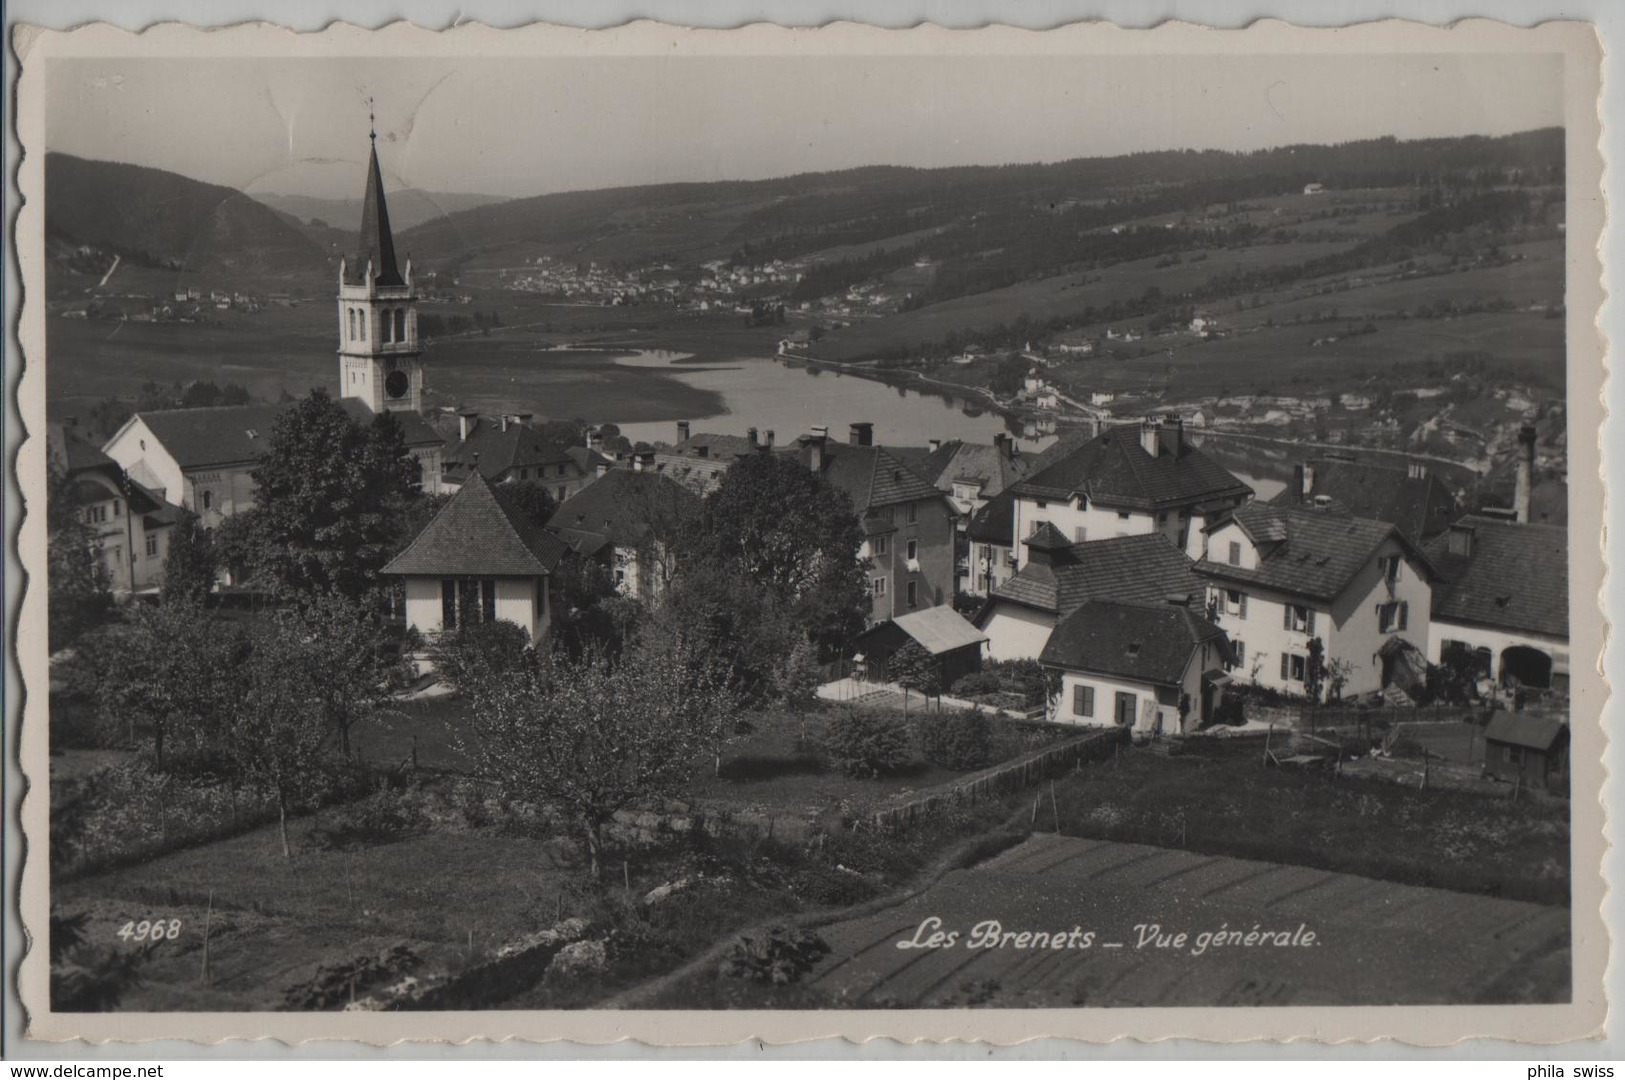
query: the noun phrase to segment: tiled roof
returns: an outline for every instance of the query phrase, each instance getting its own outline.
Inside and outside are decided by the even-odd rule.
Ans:
[[[661,451],[659,453],[712,461],[727,462],[756,452],[757,448],[748,437],[724,434],[706,433],[702,432]]]
[[[1043,664],[1161,685],[1179,685],[1195,649],[1205,641],[1216,640],[1220,651],[1216,661],[1228,655],[1228,640],[1221,629],[1183,605],[1168,603],[1134,603],[1106,600],[1089,600],[1058,622],[1039,658]]]
[[[950,492],[955,481],[974,481],[981,483],[980,496],[989,499],[1001,493],[1011,484],[1029,474],[1036,458],[1002,452],[998,446],[954,440],[929,453],[915,469],[943,492]]]
[[[652,471],[640,471],[621,468],[610,471],[564,501],[547,524],[548,531],[566,535],[576,549],[585,551],[602,547],[605,542],[624,548],[636,548],[650,534],[654,518],[678,519],[699,514],[700,500],[694,493],[676,481]]]
[[[511,470],[522,468],[543,468],[560,464],[577,465],[576,459],[563,447],[543,437],[541,433],[524,423],[511,422],[505,426],[499,421],[482,418],[477,420],[466,438],[447,451],[445,461],[448,472],[457,472],[471,468],[477,453],[479,471],[488,480],[496,479]]]
[[[1451,555],[1448,532],[1429,543],[1426,550],[1443,580],[1434,586],[1432,602],[1433,618],[1566,638],[1569,631],[1568,592],[1568,534],[1565,526],[1514,523],[1470,515],[1457,522],[1457,528],[1471,529],[1471,555]]]
[[[276,419],[294,403],[278,403],[141,412],[138,416],[183,470],[250,463],[266,453]],[[408,447],[442,444],[444,439],[417,413],[397,411],[393,413],[400,424]],[[360,424],[371,424],[375,414],[361,399],[345,397],[336,402]]]
[[[1329,509],[1307,509],[1255,502],[1243,505],[1206,527],[1210,533],[1234,519],[1252,537],[1259,556],[1257,568],[1245,568],[1207,559],[1195,564],[1199,573],[1223,581],[1254,585],[1327,602],[1337,597],[1389,537],[1396,537],[1422,564],[1427,573],[1433,570],[1423,553],[1390,523],[1342,514]]]
[[[1355,516],[1391,522],[1418,542],[1441,533],[1461,512],[1460,504],[1446,484],[1431,471],[1414,477],[1408,469],[1333,459],[1320,459],[1313,462],[1312,497],[1326,497],[1339,507]],[[1279,505],[1295,505],[1302,501],[1290,484],[1271,501]]]
[[[1560,716],[1538,713],[1497,711],[1492,716],[1485,730],[1485,740],[1514,745],[1544,751],[1549,750],[1558,737],[1566,732],[1567,724]]]
[[[118,464],[100,449],[84,439],[75,431],[60,423],[48,423],[46,432],[48,455],[55,464],[69,474],[93,469],[112,470],[116,475]]]
[[[1105,506],[1153,510],[1249,496],[1252,490],[1184,438],[1178,454],[1164,451],[1153,456],[1141,446],[1139,424],[1112,428],[1012,486],[1022,497],[1066,499],[1078,492]]]
[[[825,449],[823,474],[834,487],[847,493],[861,517],[870,509],[922,499],[941,497],[941,493],[929,482],[885,448],[828,442]]]
[[[1074,544],[1054,554],[1049,565],[1029,560],[1016,575],[993,591],[991,600],[1006,600],[1064,616],[1085,601],[1095,599],[1162,602],[1170,596],[1203,592],[1205,583],[1195,572],[1195,564],[1159,532]]]
[[[563,542],[503,505],[483,477],[475,473],[458,491],[403,552],[388,564],[382,572],[395,575],[454,576],[535,576],[551,573],[568,549]]]
[[[967,527],[967,535],[971,541],[1005,547],[1011,547],[1013,534],[1015,497],[1013,492],[1006,490],[992,498],[982,507],[973,514]]]

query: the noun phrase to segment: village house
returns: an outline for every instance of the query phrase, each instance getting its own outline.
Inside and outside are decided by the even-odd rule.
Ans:
[[[544,640],[551,624],[550,579],[568,550],[563,542],[502,504],[481,474],[475,471],[409,545],[384,568],[383,574],[404,579],[406,624],[432,642],[442,632],[477,623],[509,621],[523,628],[534,643]]]
[[[534,428],[529,414],[506,414],[491,419],[467,410],[459,412],[459,442],[445,453],[443,485],[451,490],[463,483],[475,468],[489,483],[526,482],[542,485],[557,502],[563,502],[597,478],[596,458],[607,466],[610,460],[581,447],[562,447]]]
[[[1206,582],[1194,572],[1194,562],[1158,532],[1074,544],[1053,526],[1046,524],[1026,540],[1027,556],[1019,572],[996,588],[973,620],[988,636],[988,658],[1001,661],[1039,657],[1059,621],[1090,599],[1161,602],[1172,596],[1205,596]]]
[[[47,424],[47,448],[52,467],[61,471],[70,485],[78,515],[95,535],[96,544],[108,573],[110,591],[117,597],[153,591],[162,585],[164,561],[168,553],[169,537],[182,511],[124,473],[117,463],[64,424]]]
[[[1568,536],[1566,527],[1512,522],[1474,515],[1461,518],[1426,547],[1441,580],[1433,587],[1428,656],[1433,663],[1460,665],[1500,685],[1567,690],[1570,673],[1568,598]]]
[[[1422,462],[1412,460],[1403,468],[1359,462],[1352,458],[1328,456],[1295,467],[1292,482],[1271,501],[1280,506],[1300,506],[1330,503],[1332,507],[1355,516],[1393,523],[1416,543],[1424,543],[1445,531],[1462,512],[1460,502],[1447,485]]]
[[[397,264],[375,144],[365,186],[360,246],[356,258],[340,260],[338,286],[340,404],[360,423],[370,423],[379,412],[391,411],[401,425],[408,450],[419,463],[425,491],[439,491],[445,441],[422,416],[425,366],[418,336],[417,297],[409,258],[403,275]],[[208,527],[253,505],[254,486],[251,474],[265,451],[272,426],[287,404],[148,411],[134,415],[106,442],[102,450],[138,482],[166,500],[197,513]]]
[[[871,423],[853,423],[846,445],[828,439],[827,428],[817,427],[797,442],[802,462],[850,497],[864,533],[861,556],[869,561],[870,599],[869,622],[878,622],[914,610],[951,602],[956,584],[955,511],[946,497],[898,456],[874,444]]]
[[[1233,644],[1237,680],[1303,696],[1309,679],[1310,641],[1321,639],[1324,665],[1342,678],[1341,694],[1356,695],[1380,691],[1416,665],[1415,658],[1427,656],[1434,569],[1419,547],[1391,523],[1352,516],[1325,505],[1315,509],[1252,502],[1219,518],[1204,529],[1206,548],[1195,570],[1209,581],[1211,601]]]
[[[1179,416],[1170,416],[1107,429],[1054,463],[1016,483],[1012,548],[1047,522],[1074,542],[1159,532],[1182,551],[1197,549],[1202,525],[1252,498],[1253,490],[1189,442]]]
[[[1088,600],[1059,622],[1039,657],[1045,669],[1055,677],[1058,692],[1048,703],[1048,719],[1057,723],[1122,726],[1147,737],[1186,735],[1211,720],[1227,678],[1224,670],[1231,660],[1226,632],[1186,603]]]
[[[948,604],[906,613],[877,623],[865,630],[857,639],[857,654],[853,660],[861,666],[866,678],[883,682],[896,680],[897,673],[890,668],[891,659],[910,642],[920,645],[932,659],[937,686],[946,693],[960,677],[981,670],[986,636]]]
[[[580,556],[601,561],[612,572],[617,589],[624,595],[644,600],[656,599],[670,583],[675,573],[673,542],[682,525],[699,517],[700,498],[679,483],[654,471],[651,454],[636,455],[633,468],[612,469],[560,505],[546,527]]]
[[[775,433],[771,430],[760,436],[756,428],[750,428],[745,436],[707,433],[692,433],[689,421],[677,421],[676,440],[673,445],[657,448],[654,457],[654,470],[703,497],[716,489],[733,463],[743,457],[774,449]]]

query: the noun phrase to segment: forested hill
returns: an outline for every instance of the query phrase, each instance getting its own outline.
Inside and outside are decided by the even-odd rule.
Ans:
[[[1552,128],[1499,137],[1468,137],[1407,141],[1386,138],[1333,145],[1298,145],[1251,152],[1164,151],[1040,164],[929,169],[874,167],[757,181],[674,184],[546,195],[469,209],[407,231],[401,241],[421,259],[464,261],[491,250],[547,246],[567,256],[572,248],[629,262],[735,256],[748,259],[788,258],[935,230],[978,218],[1012,227],[1014,238],[1082,230],[1192,206],[1288,193],[1315,182],[1336,188],[1416,186],[1456,189],[1505,183],[1562,184],[1564,131]]]
[[[113,162],[89,160],[53,151],[46,158],[46,233],[54,241],[89,246],[121,256],[130,262],[162,269],[246,275],[326,274],[323,252],[293,225],[268,208],[232,188],[206,183],[163,170]]]

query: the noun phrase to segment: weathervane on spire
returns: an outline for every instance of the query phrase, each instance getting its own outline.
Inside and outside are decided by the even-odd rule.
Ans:
[[[369,95],[367,101],[369,108],[369,137],[375,144],[376,140],[376,122],[373,97]]]

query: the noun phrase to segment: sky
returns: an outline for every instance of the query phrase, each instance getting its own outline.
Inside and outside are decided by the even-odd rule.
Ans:
[[[761,178],[876,164],[931,166],[1052,161],[1172,148],[1244,150],[1298,143],[1327,143],[1389,135],[1404,139],[1465,134],[1501,134],[1563,124],[1560,56],[1472,55],[1202,57],[648,57],[509,59],[55,60],[47,78],[47,147],[86,157],[152,166],[251,192],[354,198],[361,189],[367,143],[369,95],[376,103],[379,154],[388,186],[509,196],[665,182]]]

